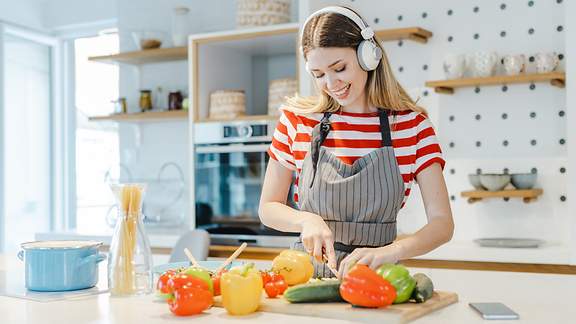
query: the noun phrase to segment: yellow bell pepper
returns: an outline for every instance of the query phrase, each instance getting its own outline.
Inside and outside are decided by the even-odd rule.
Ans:
[[[243,266],[234,267],[230,271],[226,272],[221,275],[220,284],[223,305],[229,314],[234,315],[243,315],[255,312],[259,307],[263,285],[262,278],[258,270],[254,269],[254,263],[250,263]]]
[[[284,250],[277,256],[273,260],[272,270],[282,275],[287,284],[291,286],[297,284],[306,283],[312,276],[314,272],[314,268],[310,259],[310,255],[304,252],[295,250]]]

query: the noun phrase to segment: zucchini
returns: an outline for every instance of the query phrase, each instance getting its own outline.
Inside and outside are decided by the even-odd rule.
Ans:
[[[434,290],[433,283],[431,279],[426,275],[422,273],[417,273],[412,276],[416,281],[416,285],[412,293],[411,298],[415,300],[417,304],[418,303],[422,303],[431,298]]]
[[[304,303],[327,302],[339,302],[343,301],[339,291],[340,281],[336,279],[326,279],[324,280],[312,280],[307,283],[296,285],[289,288],[283,294],[285,299],[291,303]]]

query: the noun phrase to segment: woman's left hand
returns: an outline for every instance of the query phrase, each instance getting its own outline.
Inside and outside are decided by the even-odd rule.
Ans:
[[[368,265],[371,269],[376,270],[381,265],[387,263],[396,263],[401,257],[401,250],[400,245],[392,244],[387,246],[376,248],[358,248],[341,261],[338,271],[341,279],[350,269],[355,263]]]

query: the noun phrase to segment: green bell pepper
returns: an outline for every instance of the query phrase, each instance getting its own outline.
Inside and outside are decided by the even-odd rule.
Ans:
[[[211,278],[210,273],[208,270],[201,268],[192,266],[192,267],[187,268],[183,273],[191,275],[206,282],[208,286],[211,293],[213,293],[213,283]]]
[[[409,272],[405,267],[401,265],[389,264],[384,264],[379,267],[376,272],[385,279],[389,281],[396,289],[397,296],[393,303],[396,304],[403,303],[409,300],[414,289],[416,285],[416,280],[411,276]]]

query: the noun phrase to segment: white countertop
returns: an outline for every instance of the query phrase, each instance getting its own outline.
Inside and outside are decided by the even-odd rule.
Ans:
[[[485,302],[496,301],[504,303],[520,314],[520,321],[490,321],[490,323],[571,323],[576,317],[576,309],[573,305],[572,292],[576,284],[576,275],[564,275],[458,270],[432,269],[419,268],[410,270],[427,273],[433,280],[437,289],[456,292],[459,296],[459,302],[418,319],[413,323],[486,323],[468,306],[468,302]],[[81,323],[145,323],[149,324],[178,322],[213,323],[227,323],[242,321],[276,323],[349,323],[345,321],[259,312],[245,317],[234,317],[227,315],[224,309],[214,307],[198,316],[184,318],[173,316],[165,303],[155,301],[153,295],[136,297],[111,297],[107,293],[70,300],[47,302],[45,303],[0,296],[0,323],[32,323],[44,324]],[[0,271],[23,271],[23,264],[14,257],[0,255]],[[106,261],[100,264],[100,285],[106,282],[105,269]],[[259,262],[259,266],[267,266],[267,262]]]
[[[414,258],[416,259],[466,261],[493,262],[516,263],[557,264],[576,264],[576,260],[572,260],[570,247],[556,243],[547,243],[537,248],[501,248],[481,247],[470,241],[452,241],[425,255]],[[97,240],[109,244],[111,237],[111,233],[87,233],[65,232],[61,233],[53,232],[37,233],[35,239],[42,240],[65,239],[82,239]],[[152,247],[159,248],[173,248],[179,236],[168,233],[164,234],[151,233],[149,237]]]

